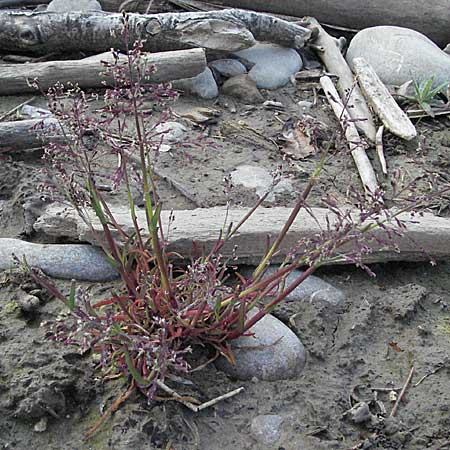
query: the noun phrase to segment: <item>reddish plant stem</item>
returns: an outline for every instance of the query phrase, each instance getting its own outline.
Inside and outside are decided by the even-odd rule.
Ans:
[[[252,326],[268,313],[275,306],[283,300],[308,277],[316,270],[316,266],[311,266],[303,273],[281,293],[273,300],[265,306],[259,311],[250,319],[246,323],[242,332],[249,330]],[[238,337],[242,334],[238,330],[229,334],[228,337],[230,339],[234,339]]]

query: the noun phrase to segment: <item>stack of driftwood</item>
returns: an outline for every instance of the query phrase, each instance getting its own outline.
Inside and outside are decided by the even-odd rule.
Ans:
[[[192,77],[202,72],[206,66],[205,51],[237,51],[251,46],[257,41],[268,41],[297,49],[308,44],[317,51],[327,70],[338,77],[337,93],[330,78],[322,77],[321,84],[345,132],[365,189],[374,193],[378,187],[375,175],[358,134],[358,128],[370,141],[375,142],[377,134],[371,113],[365,99],[335,41],[324,29],[316,19],[308,18],[293,22],[272,15],[237,9],[218,9],[214,6],[212,11],[148,14],[129,14],[130,41],[142,40],[148,63],[157,67],[150,81],[160,82]],[[38,79],[40,88],[46,90],[57,81],[65,84],[72,82],[83,88],[102,87],[111,81],[106,74],[100,75],[102,62],[113,57],[106,52],[112,48],[123,51],[125,46],[121,31],[123,26],[121,14],[97,12],[81,13],[27,12],[5,11],[0,14],[0,39],[2,52],[23,53],[34,56],[68,54],[98,54],[75,60],[31,62],[27,64],[0,64],[0,94],[12,94],[32,92],[36,89],[30,81]],[[406,140],[415,137],[415,129],[377,78],[375,73],[363,60],[358,63],[358,74],[364,94],[389,130]],[[5,122],[0,125],[0,138],[3,147],[31,147],[42,144],[40,137],[31,133],[36,121]],[[192,9],[209,8],[202,3],[183,0],[174,0],[177,5]],[[378,147],[383,167],[382,146],[381,129],[378,135]],[[51,140],[58,138],[48,133]],[[53,119],[47,119],[50,126]]]

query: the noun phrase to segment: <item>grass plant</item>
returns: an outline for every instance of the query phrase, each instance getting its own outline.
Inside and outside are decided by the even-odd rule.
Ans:
[[[99,301],[73,283],[69,295],[64,295],[51,280],[34,271],[34,278],[65,304],[70,312],[66,320],[53,322],[49,338],[100,354],[101,371],[105,377],[122,376],[129,384],[104,417],[108,417],[135,390],[141,391],[150,401],[154,400],[159,383],[164,382],[171,374],[188,373],[190,369],[186,357],[196,345],[210,348],[233,363],[232,340],[251,332],[251,327],[268,313],[320,266],[335,262],[351,262],[371,272],[362,259],[372,252],[372,245],[394,247],[395,238],[405,230],[402,214],[425,207],[431,194],[411,195],[412,184],[402,187],[394,185],[394,196],[399,207],[395,210],[387,209],[382,198],[383,192],[372,192],[368,199],[357,188],[349,188],[348,195],[354,207],[345,209],[330,195],[323,199],[323,206],[329,209],[330,219],[326,227],[314,237],[300,241],[291,250],[279,270],[267,277],[265,272],[301,210],[313,215],[307,200],[318,180],[331,151],[325,148],[316,169],[297,198],[288,220],[268,248],[265,255],[249,279],[239,275],[236,283],[228,284],[229,267],[235,263],[221,257],[221,249],[236,234],[269,194],[264,194],[238,224],[225,223],[213,248],[200,254],[185,267],[177,266],[167,246],[170,224],[163,224],[160,215],[162,207],[153,168],[165,135],[158,132],[151,112],[161,108],[177,95],[168,85],[149,85],[144,79],[155,68],[144,66],[141,57],[141,44],[137,42],[127,50],[127,63],[105,64],[105,69],[114,74],[115,86],[105,90],[103,97],[58,85],[49,91],[49,107],[67,138],[64,144],[53,143],[46,148],[45,158],[54,182],[49,188],[54,196],[72,206],[89,227],[122,280],[122,287]],[[125,188],[133,230],[127,230],[115,219],[101,186],[106,183]],[[144,197],[145,223],[138,223],[136,212],[138,208],[132,194],[134,185],[139,185]],[[285,277],[300,266],[306,269],[291,283],[285,284]],[[90,112],[90,101],[104,101],[98,115]],[[95,233],[90,214],[92,210],[102,227],[102,233]],[[108,163],[113,158],[117,163],[113,173],[108,173]],[[128,42],[126,14],[123,19],[124,39]],[[262,306],[262,299],[271,299]],[[170,116],[163,114],[162,122]],[[92,435],[97,426],[87,434]]]

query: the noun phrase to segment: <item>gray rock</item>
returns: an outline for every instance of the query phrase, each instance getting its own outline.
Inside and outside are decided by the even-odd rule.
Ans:
[[[274,89],[285,86],[289,81],[291,76],[297,72],[302,68],[302,59],[296,50],[282,47],[275,44],[259,43],[250,48],[240,51],[234,54],[244,60],[255,64],[248,73],[255,81],[258,88],[270,89]]]
[[[219,94],[219,90],[211,69],[208,66],[204,71],[195,77],[178,80],[173,81],[172,84],[175,89],[179,89],[187,92],[191,94],[199,96],[200,98],[209,99],[216,98]]]
[[[15,299],[21,310],[27,313],[31,313],[38,309],[40,305],[40,301],[38,297],[27,293],[21,290],[20,290],[15,293]]]
[[[318,58],[316,54],[311,50],[308,48],[304,47],[297,50],[301,57],[302,61],[302,65],[304,70],[319,69],[321,69],[323,66],[321,62]]]
[[[157,133],[163,133],[163,137],[165,142],[171,143],[175,143],[180,142],[185,135],[188,130],[186,126],[178,122],[164,122],[157,125],[154,130]]]
[[[235,59],[221,59],[213,61],[209,64],[209,67],[217,71],[221,75],[226,78],[229,78],[244,74],[248,71],[242,63]]]
[[[222,93],[239,99],[246,103],[255,104],[264,103],[264,98],[257,88],[254,80],[247,74],[241,74],[233,77],[229,79],[223,84],[222,89]]]
[[[231,174],[232,182],[236,185],[241,185],[249,189],[254,189],[259,197],[266,193],[270,189],[272,182],[272,177],[268,170],[259,166],[241,165],[236,168]],[[287,192],[291,192],[293,188],[289,180],[283,178],[274,188],[265,201],[271,202],[275,200],[276,194],[281,194]]]
[[[366,422],[372,419],[372,415],[369,406],[366,402],[360,402],[355,405],[348,411],[345,413],[350,419],[353,423],[357,424]]]
[[[13,268],[15,264],[13,254],[21,261],[25,257],[28,264],[32,267],[40,268],[43,272],[52,277],[58,278],[84,280],[91,281],[108,281],[118,277],[118,275],[115,269],[110,265],[102,251],[98,248],[89,245],[77,244],[69,244],[65,245],[57,244],[37,244],[9,238],[0,238],[0,270],[7,270]]]
[[[221,358],[216,361],[216,367],[233,377],[242,380],[250,380],[254,377],[266,381],[273,381],[293,378],[299,375],[305,366],[306,358],[306,352],[300,340],[286,325],[271,315],[267,315],[251,328],[252,336],[242,336],[232,341],[231,346],[236,363],[233,367],[225,358]]]
[[[328,304],[335,306],[342,304],[345,300],[345,294],[340,290],[316,276],[312,275],[308,277],[295,289],[285,298],[284,302],[307,302],[311,303],[318,302],[325,302]],[[286,278],[285,282],[286,286],[290,284],[303,273],[299,270],[293,270]],[[271,265],[266,269],[265,277],[272,275],[278,270],[279,266],[275,265]],[[249,277],[252,273],[254,269],[252,268],[244,268],[240,271],[243,275]]]
[[[183,140],[184,137],[188,130],[185,126],[178,122],[163,122],[154,128],[155,133],[162,133],[158,138],[162,139],[162,143],[159,149],[160,152],[168,152],[171,148],[171,144],[176,144]]]
[[[419,83],[434,77],[434,86],[450,81],[450,55],[444,52],[427,37],[416,31],[406,28],[391,26],[379,26],[362,30],[353,38],[348,49],[346,58],[351,67],[354,58],[363,57],[374,69],[380,78],[385,84],[399,86],[412,79]]]
[[[102,8],[100,4],[97,0],[52,0],[47,7],[47,11],[52,12],[60,12],[58,13],[67,12],[73,12],[96,11],[102,11]]]
[[[298,102],[299,107],[301,116],[305,115],[304,114],[309,112],[314,105],[312,102],[305,100],[303,100]]]
[[[263,445],[269,446],[275,443],[280,439],[281,433],[281,427],[283,423],[283,417],[276,415],[261,415],[254,418],[251,423],[251,433],[255,440],[256,440]]]

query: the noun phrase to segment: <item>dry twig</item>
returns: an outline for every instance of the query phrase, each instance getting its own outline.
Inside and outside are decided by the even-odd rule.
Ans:
[[[394,417],[398,409],[399,405],[402,400],[407,389],[410,384],[415,370],[414,366],[412,366],[404,385],[390,414],[390,417]]]
[[[239,388],[206,402],[199,405],[196,405],[187,400],[161,381],[157,381],[157,385],[163,390],[173,396],[175,399],[194,412],[198,412],[209,407],[214,405],[221,401],[232,397],[238,394],[244,390],[243,386]]]

